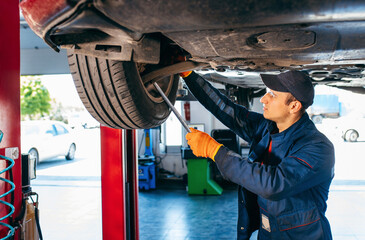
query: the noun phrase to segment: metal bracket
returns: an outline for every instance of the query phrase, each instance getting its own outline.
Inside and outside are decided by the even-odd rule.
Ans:
[[[76,54],[80,54],[93,56],[99,58],[106,58],[110,60],[126,61],[130,61],[146,63],[153,64],[158,64],[160,60],[159,51],[160,53],[160,41],[155,39],[149,38],[143,38],[140,42],[132,43],[128,43],[112,41],[106,41],[98,43],[97,42],[87,43],[81,43],[74,45],[63,45],[62,48],[71,48]],[[113,51],[104,50],[103,47],[114,47]],[[119,50],[117,51],[114,50],[119,48]]]
[[[158,69],[147,74],[142,77],[143,84],[147,83],[152,81],[152,83],[157,81],[165,77],[180,73],[186,71],[190,71],[200,69],[209,66],[209,64],[205,63],[200,63],[189,61],[184,61],[186,62],[181,62]]]

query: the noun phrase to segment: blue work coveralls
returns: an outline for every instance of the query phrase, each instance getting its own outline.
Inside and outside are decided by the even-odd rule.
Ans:
[[[295,123],[284,131],[279,133],[275,123],[264,118],[262,114],[249,111],[244,107],[234,103],[213,87],[199,75],[194,72],[184,79],[193,95],[216,117],[225,125],[250,144],[250,150],[248,158],[244,158],[225,147],[221,147],[215,157],[215,162],[224,177],[239,185],[238,199],[239,205],[237,232],[237,240],[249,239],[253,231],[259,229],[258,240],[271,239],[279,240],[294,239],[301,240],[305,239],[312,240],[332,239],[330,225],[325,215],[330,184],[334,176],[334,148],[331,142],[321,133],[317,129],[306,113]],[[271,140],[271,152],[267,151]]]

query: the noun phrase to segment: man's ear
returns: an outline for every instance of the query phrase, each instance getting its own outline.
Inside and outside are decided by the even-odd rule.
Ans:
[[[296,100],[294,101],[292,101],[291,104],[290,109],[290,113],[296,113],[300,111],[302,107],[302,105],[300,101]]]

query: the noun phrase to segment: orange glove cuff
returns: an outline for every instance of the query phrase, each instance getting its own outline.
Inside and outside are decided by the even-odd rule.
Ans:
[[[193,71],[188,71],[184,72],[181,72],[179,75],[183,78],[185,78],[189,76],[192,72]]]
[[[215,161],[215,157],[217,153],[221,146],[223,146],[223,144],[219,144],[216,148],[214,152],[212,154],[210,158],[214,161]]]

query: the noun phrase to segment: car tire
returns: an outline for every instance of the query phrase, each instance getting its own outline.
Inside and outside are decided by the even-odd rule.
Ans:
[[[28,151],[29,159],[35,159],[35,161],[34,161],[36,165],[38,165],[40,161],[39,160],[39,154],[37,150],[38,149],[32,148]]]
[[[74,143],[72,143],[69,148],[67,155],[65,156],[66,160],[73,160],[75,158],[76,146]]]
[[[113,128],[134,129],[143,129],[152,128],[160,125],[166,120],[170,113],[170,109],[152,84],[150,83],[143,84],[141,76],[157,65],[138,64],[134,62],[127,62],[104,59],[79,54],[75,54],[72,50],[68,50],[68,57],[70,69],[80,98],[86,108],[94,118],[102,124]],[[176,75],[165,78],[157,82],[171,102],[175,103],[179,76]]]
[[[353,129],[346,131],[345,136],[345,140],[349,142],[356,142],[359,136],[358,132],[355,130],[351,130]]]
[[[323,119],[324,118],[320,115],[313,115],[312,118],[313,123],[318,124],[322,123]]]

